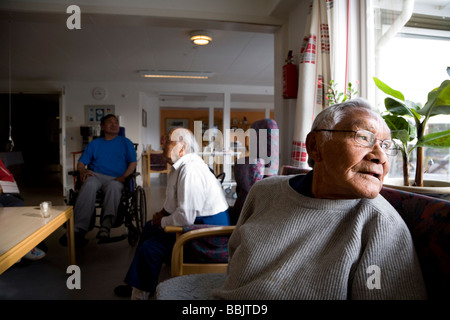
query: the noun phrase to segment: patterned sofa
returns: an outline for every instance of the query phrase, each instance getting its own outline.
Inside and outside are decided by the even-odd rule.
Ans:
[[[381,193],[399,213],[406,223],[412,235],[416,250],[421,266],[423,275],[427,288],[429,299],[435,300],[450,299],[450,201],[383,187]]]

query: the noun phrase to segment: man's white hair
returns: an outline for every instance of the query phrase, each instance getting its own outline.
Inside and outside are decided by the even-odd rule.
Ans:
[[[199,152],[199,147],[197,142],[194,137],[193,133],[189,130],[184,128],[177,128],[172,131],[172,132],[170,136],[170,140],[182,144],[186,154],[189,153],[195,153]]]

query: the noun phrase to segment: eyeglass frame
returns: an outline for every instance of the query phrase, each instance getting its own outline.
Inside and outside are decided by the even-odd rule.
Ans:
[[[344,130],[324,129],[315,129],[312,131],[319,132],[325,131],[328,132],[351,132],[355,133],[354,138],[355,142],[363,146],[368,147],[370,148],[374,146],[377,140],[381,142],[381,148],[385,154],[390,156],[394,156],[397,154],[398,150],[397,148],[392,148],[392,146],[395,146],[395,142],[389,139],[382,140],[377,138],[374,133],[371,132],[363,129],[357,130]],[[365,145],[361,143],[356,139],[357,133],[363,131],[361,132],[366,132],[368,133],[374,137],[373,141],[374,141],[372,145]],[[391,143],[388,149],[383,149],[382,144],[386,141],[390,141]]]

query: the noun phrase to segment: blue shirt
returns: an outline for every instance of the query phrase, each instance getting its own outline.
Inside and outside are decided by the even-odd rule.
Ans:
[[[106,140],[103,138],[98,138],[89,143],[86,147],[79,161],[88,166],[92,171],[111,176],[118,177],[124,174],[130,162],[136,162],[136,152],[133,143],[127,138],[122,136],[118,136],[111,140]]]

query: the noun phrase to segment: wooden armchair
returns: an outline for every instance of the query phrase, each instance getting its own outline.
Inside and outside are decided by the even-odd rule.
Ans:
[[[171,273],[172,277],[190,274],[203,273],[226,273],[228,262],[228,240],[235,227],[235,226],[192,225],[187,227],[169,226],[165,227],[165,232],[176,233],[176,241],[173,248],[171,262]]]

